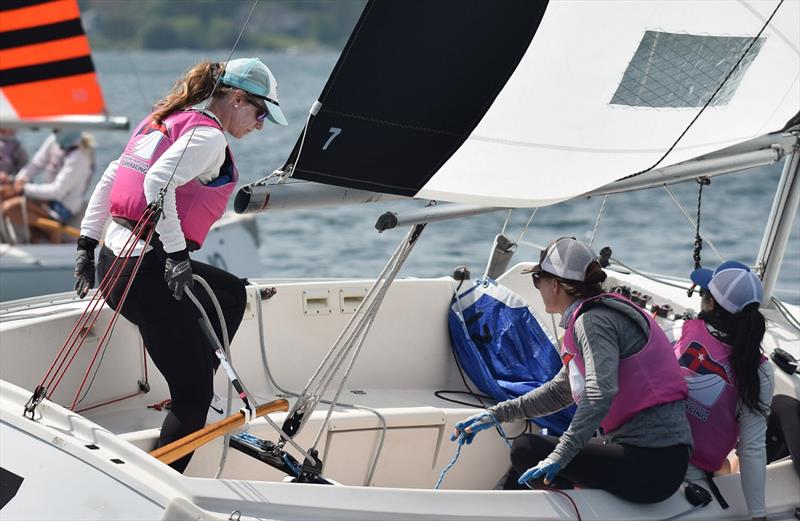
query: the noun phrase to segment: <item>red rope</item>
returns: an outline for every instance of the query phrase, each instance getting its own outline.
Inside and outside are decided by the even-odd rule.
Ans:
[[[121,397],[103,402],[96,404],[80,409],[73,411],[77,413],[80,413],[114,403],[137,396],[144,393],[144,391],[140,390],[136,392],[122,397]]]
[[[131,276],[128,281],[115,311],[110,322],[98,344],[97,348],[81,383],[77,391],[70,409],[74,409],[77,403],[79,397],[94,364],[101,349],[112,330],[118,318],[122,305],[125,301],[134,280],[135,275],[139,268],[144,257],[144,253],[138,257]],[[144,243],[149,244],[155,229],[151,227],[147,237]],[[74,352],[77,354],[77,350]]]
[[[102,312],[101,300],[104,293],[119,282],[123,270],[143,235],[147,233],[145,249],[152,238],[155,226],[148,227],[148,222],[156,212],[147,208],[124,244],[120,255],[114,259],[108,271],[62,346],[39,386],[48,388],[47,398],[51,397],[72,364],[89,333]],[[71,407],[73,410],[100,351],[113,328],[144,255],[144,250],[138,258],[117,308],[99,343],[96,351],[85,374]],[[140,394],[142,390],[134,394],[104,403],[111,403]],[[147,381],[147,366],[145,357],[145,381]]]
[[[127,261],[142,232],[131,234],[123,247],[123,252],[130,250],[127,257],[121,256],[115,259],[107,274],[102,281],[97,291],[89,302],[62,346],[53,363],[39,385],[43,387],[51,385],[56,376],[62,369],[64,363],[74,347],[80,334],[73,338],[76,332],[83,331],[84,335],[81,339],[81,344],[87,335],[90,328],[85,328],[100,301],[102,292],[109,284],[116,283],[117,275]],[[61,360],[52,379],[45,385],[47,380],[56,364]],[[142,219],[149,218],[150,213],[146,212]],[[122,262],[118,264],[119,258],[123,258]],[[139,222],[134,230],[139,227]],[[132,240],[133,242],[129,248]],[[63,352],[67,349],[66,353]]]

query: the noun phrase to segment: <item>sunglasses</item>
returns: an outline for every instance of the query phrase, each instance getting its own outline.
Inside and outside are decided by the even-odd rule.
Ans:
[[[534,287],[538,290],[540,287],[541,280],[545,279],[546,278],[554,278],[542,272],[534,272],[536,273],[531,273],[532,278]]]
[[[255,107],[257,108],[256,119],[259,122],[263,122],[266,118],[269,113],[268,109],[265,103],[254,100],[251,95],[247,95],[246,100]]]
[[[699,291],[699,296],[701,297],[705,297],[705,296],[710,294],[709,290],[708,290],[704,288],[700,288]]]

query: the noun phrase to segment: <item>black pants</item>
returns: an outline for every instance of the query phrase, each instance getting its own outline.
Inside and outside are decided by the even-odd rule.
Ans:
[[[679,488],[685,476],[690,454],[688,446],[678,445],[661,448],[647,448],[610,443],[605,444],[599,439],[592,438],[587,444],[566,467],[559,472],[553,485],[559,488],[570,488],[574,485],[604,490],[629,501],[640,503],[654,503],[667,499]],[[518,485],[517,480],[524,472],[548,456],[558,443],[558,438],[533,434],[526,434],[514,440],[511,453],[512,468],[505,478],[504,488],[511,489],[528,488],[524,485]],[[537,488],[541,488],[541,478],[539,480]]]
[[[800,401],[792,397],[778,394],[773,397],[771,405],[771,412],[768,419],[766,438],[767,458],[769,463],[787,456],[791,456],[795,470],[800,476]]]
[[[120,312],[127,319],[138,327],[149,355],[168,383],[172,402],[170,410],[162,425],[158,446],[165,445],[204,427],[210,404],[213,398],[213,376],[219,362],[210,343],[197,325],[201,315],[187,295],[177,302],[163,279],[165,258],[163,250],[155,249],[145,255]],[[207,264],[191,261],[192,271],[206,280],[220,303],[230,340],[234,336],[242,319],[246,303],[246,293],[243,281],[231,274]],[[103,295],[112,309],[117,309],[137,259],[132,257],[125,266],[117,284]],[[196,283],[193,291],[208,315],[221,342],[221,329],[215,309],[204,289]],[[113,252],[103,246],[98,261],[99,280],[103,279],[115,259]],[[191,453],[170,465],[182,473],[191,459]]]

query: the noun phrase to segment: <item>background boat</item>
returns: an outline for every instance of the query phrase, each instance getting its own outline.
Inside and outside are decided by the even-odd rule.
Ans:
[[[13,3],[0,7],[0,31],[5,39],[0,45],[0,126],[17,129],[31,157],[52,128],[69,128],[93,131],[98,139],[95,176],[86,195],[87,199],[95,183],[109,162],[118,156],[128,139],[129,116],[109,116],[109,107],[116,107],[114,102],[106,103],[97,75],[88,40],[82,26],[77,0],[64,0],[57,2]],[[75,248],[75,232],[80,223],[80,216],[76,216],[68,223],[72,228],[64,232],[62,244],[25,244],[24,232],[7,237],[8,243],[0,243],[0,302],[72,289]],[[260,275],[261,271],[250,262],[258,250],[259,240],[256,222],[252,217],[229,214],[215,225],[210,233],[205,250],[194,258],[226,269],[241,276]],[[105,138],[114,134],[112,151]],[[127,96],[131,89],[118,86]]]

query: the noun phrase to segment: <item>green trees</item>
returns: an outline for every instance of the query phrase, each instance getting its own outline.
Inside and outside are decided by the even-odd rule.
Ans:
[[[225,49],[233,45],[253,5],[251,1],[237,0],[79,0],[84,27],[96,49],[110,48],[170,49],[175,48],[198,49]],[[254,11],[239,44],[239,49],[279,49],[291,47],[329,46],[339,48],[344,44],[367,0],[261,0]]]

